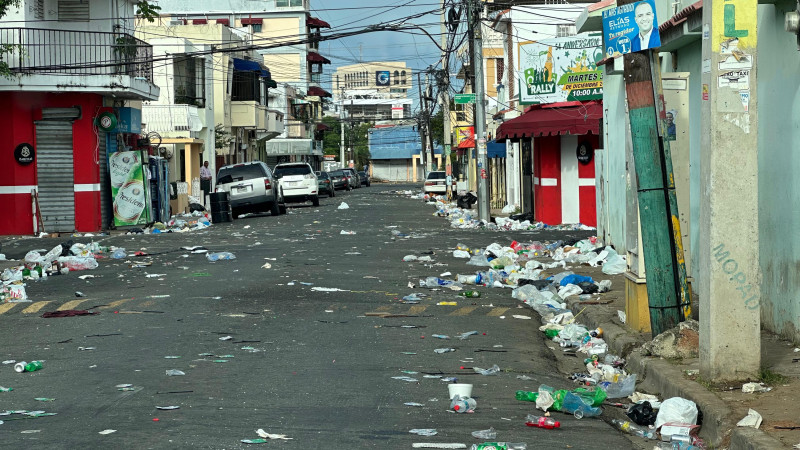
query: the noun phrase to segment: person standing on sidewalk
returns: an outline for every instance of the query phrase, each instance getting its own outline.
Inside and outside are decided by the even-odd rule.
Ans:
[[[208,161],[205,161],[200,169],[201,190],[203,194],[202,202],[205,204],[206,197],[211,191],[212,173],[208,167],[209,163]]]

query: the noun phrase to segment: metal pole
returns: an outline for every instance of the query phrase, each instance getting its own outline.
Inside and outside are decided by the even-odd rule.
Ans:
[[[433,109],[435,105],[431,104],[431,110],[427,109],[428,100],[431,96],[431,81],[430,83],[431,71],[426,76],[425,103],[426,107],[426,111],[425,115],[426,119],[426,130],[427,134],[426,149],[426,169],[428,174],[433,170],[432,165],[433,161],[432,150],[433,145],[432,140],[431,117]]]
[[[442,54],[442,66],[443,70],[442,87],[440,91],[440,99],[443,116],[443,141],[445,163],[445,167],[447,178],[446,194],[448,199],[452,199],[452,170],[450,154],[451,152],[451,134],[449,90],[449,72],[447,54],[446,52],[447,48],[448,35],[445,17],[446,13],[445,5],[446,1],[442,0],[442,17],[440,26],[442,47],[445,50]]]
[[[477,149],[477,167],[478,175],[477,179],[478,191],[478,209],[479,219],[483,221],[490,221],[489,199],[487,185],[487,173],[488,167],[485,126],[485,107],[484,103],[485,93],[483,69],[482,37],[479,18],[482,11],[478,9],[480,3],[476,2],[475,9],[470,12],[469,22],[473,28],[472,36],[474,41],[473,68],[475,76],[475,94],[476,98],[475,109],[475,141]]]
[[[421,73],[417,71],[418,82],[418,86],[420,106],[420,119],[418,122],[421,143],[420,152],[421,163],[424,163],[425,154],[426,140],[424,128],[425,120],[424,114],[426,108],[425,107],[424,99],[422,91],[421,77]]]
[[[343,118],[344,112],[344,94],[345,90],[343,86],[342,88],[339,83],[339,77],[337,74],[337,84],[340,88],[340,110],[339,114],[340,124],[340,160],[341,168],[345,168],[345,158],[344,127],[344,122]]]

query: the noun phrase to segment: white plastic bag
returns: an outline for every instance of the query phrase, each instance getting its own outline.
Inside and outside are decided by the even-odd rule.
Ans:
[[[337,209],[342,210],[349,209],[349,205],[345,202],[342,202],[338,207]]]
[[[457,250],[453,251],[453,257],[458,258],[470,258],[470,256],[469,252],[461,250]]]
[[[583,292],[582,288],[574,284],[568,284],[559,288],[558,294],[562,299],[566,299],[567,297],[581,294]]]
[[[695,403],[689,400],[679,397],[674,397],[663,401],[660,408],[654,425],[656,429],[660,428],[663,424],[671,422],[695,425],[697,421],[698,413],[697,407]]]
[[[624,257],[617,254],[608,258],[608,260],[603,264],[602,269],[603,273],[610,275],[623,274],[627,269],[627,265]]]

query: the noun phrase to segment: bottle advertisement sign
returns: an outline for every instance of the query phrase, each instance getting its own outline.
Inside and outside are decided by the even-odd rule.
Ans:
[[[147,181],[143,169],[141,152],[136,151],[124,151],[109,154],[109,165],[111,188],[113,204],[114,222],[116,226],[145,225],[149,220],[146,206],[147,198],[145,185]]]
[[[523,104],[546,104],[570,101],[602,100],[603,88],[603,69],[596,66],[603,58],[603,45],[601,33],[592,33],[568,37],[548,39],[521,44],[519,48],[520,74],[520,99]]]
[[[621,55],[660,47],[661,44],[655,7],[653,1],[641,1],[606,10],[603,14],[603,29],[606,57],[615,57]]]

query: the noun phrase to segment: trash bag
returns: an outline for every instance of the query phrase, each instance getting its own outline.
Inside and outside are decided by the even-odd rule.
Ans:
[[[626,414],[632,421],[638,425],[647,426],[653,425],[656,420],[657,414],[653,409],[649,401],[644,401],[644,402],[637,404],[631,406],[626,413]]]
[[[468,194],[462,195],[457,198],[457,207],[465,209],[471,209],[472,205],[474,205],[478,200],[477,196],[476,196],[470,192]]]
[[[598,292],[600,287],[596,284],[592,282],[581,282],[576,285],[581,288],[583,294],[593,294]]]
[[[696,404],[689,400],[679,397],[673,397],[662,402],[654,424],[657,430],[663,424],[672,422],[677,423],[689,424],[693,425],[697,424],[698,414],[698,410]]]
[[[548,287],[553,281],[547,280],[535,280],[523,278],[519,278],[518,281],[518,286],[521,287],[527,285],[532,285],[538,289],[538,290],[542,290]]]
[[[189,208],[190,206],[190,212],[196,212],[194,211],[202,212],[206,211],[205,207],[202,205],[198,203],[190,203]]]
[[[512,214],[509,218],[513,220],[520,221],[534,221],[534,217],[533,212],[528,212],[519,214],[513,215]]]
[[[623,398],[632,395],[635,391],[635,385],[637,377],[635,373],[616,383],[601,383],[600,386],[606,391],[608,398]]]
[[[627,269],[627,265],[625,260],[621,255],[616,254],[608,258],[602,266],[603,273],[611,275],[620,274],[624,273]]]
[[[71,249],[74,244],[75,243],[71,240],[67,240],[67,241],[61,244],[62,250],[60,255],[57,256],[71,256]]]

